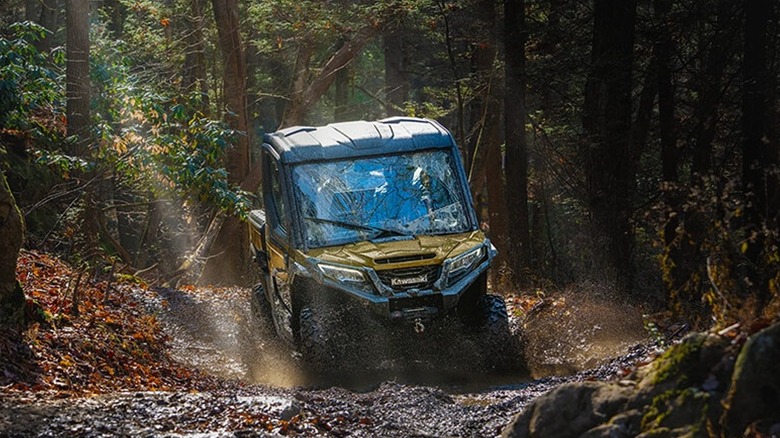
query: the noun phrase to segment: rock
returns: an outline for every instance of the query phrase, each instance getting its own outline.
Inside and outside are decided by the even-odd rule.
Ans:
[[[632,388],[613,383],[597,382],[576,382],[562,385],[536,400],[523,412],[515,417],[502,433],[503,437],[509,438],[534,437],[578,437],[594,427],[606,422],[626,406]]]
[[[503,437],[583,437],[587,438],[670,437],[709,437],[708,432],[716,429],[722,412],[721,402],[731,375],[734,352],[729,339],[711,334],[700,333],[689,336],[669,349],[650,364],[641,368],[626,381],[614,382],[585,382],[564,384],[533,402],[504,429]],[[775,357],[764,349],[754,353],[764,358],[765,368],[758,373],[771,373],[771,364],[780,362],[780,349]],[[767,393],[774,401],[780,392],[780,383],[764,387]],[[747,424],[759,417],[750,417],[743,420],[735,431],[741,432]],[[771,408],[780,413],[780,407],[775,403]],[[768,376],[754,378],[769,381]],[[747,388],[745,398],[749,396],[751,390]],[[767,340],[760,345],[772,344]],[[776,336],[773,343],[780,344]]]
[[[631,438],[636,436],[636,431],[640,430],[641,421],[643,416],[643,412],[636,409],[616,414],[608,423],[596,427],[583,434],[580,438]]]
[[[711,397],[711,394],[696,388],[687,388],[683,390],[673,390],[657,396],[643,417],[641,427],[642,432],[648,436],[684,436],[692,438],[697,437],[708,438],[707,425],[708,414],[714,408],[711,403],[717,403],[720,399]]]
[[[292,420],[292,418],[300,414],[301,410],[301,406],[297,403],[291,400],[290,404],[285,407],[280,414],[280,419],[287,421]]]
[[[691,387],[699,387],[705,384],[712,385],[708,380],[712,378],[714,370],[716,370],[727,350],[729,343],[725,338],[711,334],[701,333],[696,333],[685,338],[678,344],[672,346],[649,365],[639,370],[636,377],[638,379],[637,392],[631,403],[631,408],[638,408],[652,404],[655,398],[671,391],[680,390]],[[717,374],[723,382],[728,381],[728,375],[718,370]]]
[[[780,374],[777,369],[780,358],[780,324],[775,324],[753,335],[743,347],[736,361],[729,391],[724,404],[725,410],[721,422],[724,432],[724,436],[742,436],[743,432],[750,424],[760,420],[780,420]]]

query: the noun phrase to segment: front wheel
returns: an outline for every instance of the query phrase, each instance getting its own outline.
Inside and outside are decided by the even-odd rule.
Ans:
[[[478,331],[484,363],[487,368],[495,371],[508,369],[513,360],[514,345],[510,330],[506,305],[501,297],[494,295],[483,295],[478,302],[479,323]]]
[[[493,336],[504,336],[509,334],[509,328],[508,315],[505,302],[500,296],[492,295],[484,295],[478,299],[477,305],[480,318],[480,323],[481,329]]]
[[[310,307],[303,307],[299,313],[299,348],[303,359],[309,367],[316,371],[325,371],[335,363],[335,356],[331,345],[330,338],[327,332],[328,326],[326,319],[323,314],[316,311]]]
[[[481,300],[486,296],[487,286],[487,273],[483,272],[467,289],[460,298],[457,307],[457,314],[461,321],[470,326],[477,326],[483,321],[483,314],[481,308]]]

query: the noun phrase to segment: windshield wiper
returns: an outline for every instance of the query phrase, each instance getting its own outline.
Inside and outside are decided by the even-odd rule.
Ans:
[[[399,236],[407,236],[409,235],[398,230],[390,229],[374,226],[333,219],[316,217],[304,216],[303,218],[314,222],[327,223],[355,230],[359,230],[372,231],[377,233],[371,239],[376,239]]]

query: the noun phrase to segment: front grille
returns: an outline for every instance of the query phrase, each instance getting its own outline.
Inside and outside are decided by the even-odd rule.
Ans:
[[[380,264],[400,263],[404,262],[426,260],[431,259],[435,257],[435,253],[426,253],[424,254],[407,255],[405,256],[391,257],[375,259],[375,263]]]
[[[375,271],[382,283],[397,292],[407,291],[413,289],[418,289],[422,290],[431,289],[434,283],[439,277],[441,270],[439,265],[431,265],[427,266]]]

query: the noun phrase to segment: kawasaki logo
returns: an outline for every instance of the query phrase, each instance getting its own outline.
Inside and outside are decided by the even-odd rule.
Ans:
[[[427,275],[420,275],[420,276],[400,278],[391,278],[391,286],[405,286],[427,282],[428,278]]]

